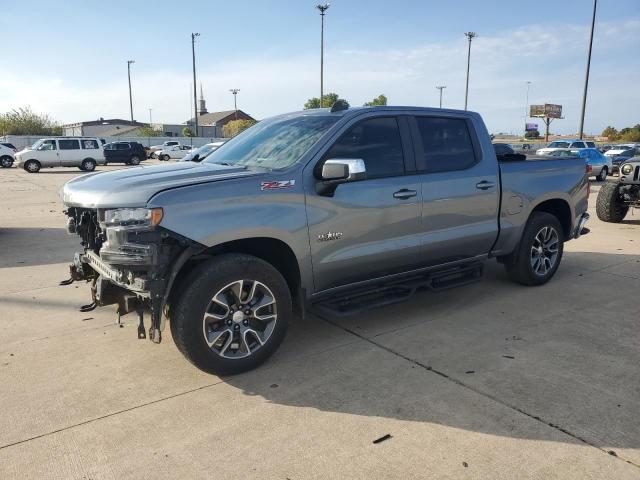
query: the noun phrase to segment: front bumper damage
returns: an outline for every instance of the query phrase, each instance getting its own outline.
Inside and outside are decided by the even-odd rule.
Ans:
[[[100,210],[70,207],[66,212],[69,217],[68,231],[81,237],[84,251],[76,253],[69,267],[71,277],[60,284],[67,285],[75,281],[86,281],[91,283],[92,303],[81,307],[81,311],[89,311],[99,306],[117,305],[117,321],[121,325],[121,316],[134,311],[138,314],[138,338],[146,338],[147,334],[144,324],[144,312],[150,312],[151,325],[148,331],[149,338],[155,343],[160,343],[167,316],[168,297],[177,274],[189,258],[201,251],[204,247],[163,228],[133,225],[125,226],[105,226],[101,221],[105,215]]]

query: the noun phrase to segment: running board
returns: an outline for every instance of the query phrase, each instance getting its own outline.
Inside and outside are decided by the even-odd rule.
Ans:
[[[477,282],[483,277],[483,263],[473,263],[413,276],[392,282],[370,287],[351,290],[344,293],[336,294],[329,298],[322,299],[313,304],[311,310],[317,309],[321,313],[339,316],[344,316],[356,314],[372,309],[405,301],[421,289],[426,289],[434,291],[440,291]]]

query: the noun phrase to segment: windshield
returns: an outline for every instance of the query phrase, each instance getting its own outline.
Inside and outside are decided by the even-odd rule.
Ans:
[[[548,148],[568,148],[569,146],[569,142],[556,141],[549,144]]]
[[[273,169],[285,168],[294,164],[340,117],[329,115],[299,115],[294,117],[280,117],[262,121],[251,127],[209,155],[206,160],[207,163],[234,165],[251,166]]]
[[[193,156],[198,155],[201,157],[203,157],[211,151],[216,147],[212,145],[205,145],[193,151],[190,155]]]
[[[37,141],[30,147],[31,149],[32,150],[37,150],[39,146],[43,143],[43,140],[41,139]]]

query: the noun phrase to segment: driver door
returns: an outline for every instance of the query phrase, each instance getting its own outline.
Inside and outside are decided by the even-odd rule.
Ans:
[[[43,142],[38,149],[38,153],[37,158],[40,163],[42,167],[55,167],[61,165],[57,143],[56,139],[50,139]]]

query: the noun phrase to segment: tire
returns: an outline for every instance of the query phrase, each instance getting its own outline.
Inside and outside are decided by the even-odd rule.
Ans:
[[[35,160],[27,160],[22,168],[29,173],[37,173],[41,169],[41,165],[39,161]]]
[[[137,156],[132,156],[129,161],[128,164],[131,165],[139,165],[140,163],[140,158]]]
[[[620,223],[626,215],[630,207],[624,205],[620,199],[618,192],[618,183],[614,182],[606,182],[600,189],[596,202],[596,213],[599,219],[602,221],[610,223]]]
[[[535,286],[547,283],[554,275],[560,265],[563,253],[564,233],[559,220],[552,214],[544,212],[533,212],[526,225],[520,242],[515,251],[505,261],[505,268],[510,279],[515,282],[529,286]],[[555,248],[553,243],[554,239],[553,235],[549,236],[549,243],[544,242],[540,243],[539,239],[545,239],[548,232],[555,232]]]
[[[96,164],[95,160],[91,159],[86,159],[84,160],[83,160],[80,167],[79,168],[84,171],[90,172],[95,170],[96,166]]]
[[[162,161],[168,161],[170,159],[169,155],[163,155],[158,158]]]
[[[598,181],[606,181],[608,173],[608,167],[606,166],[604,166],[601,170],[600,174],[596,177]]]
[[[170,308],[170,325],[173,338],[180,352],[197,367],[206,372],[219,375],[232,375],[253,369],[260,365],[274,353],[284,338],[292,313],[291,293],[286,282],[278,270],[268,263],[254,256],[243,254],[222,254],[196,267],[181,284],[185,285]],[[234,310],[238,303],[249,306],[252,301],[265,304],[258,307],[246,318],[244,311]],[[268,317],[272,319],[258,319],[253,316]],[[241,336],[249,339],[242,343]],[[205,312],[210,313],[205,322]],[[275,303],[267,303],[273,298]]]
[[[0,166],[3,168],[10,168],[13,164],[14,160],[11,156],[7,155],[0,157]]]
[[[153,152],[149,154],[148,157],[150,159],[154,159],[155,157],[155,153]]]

